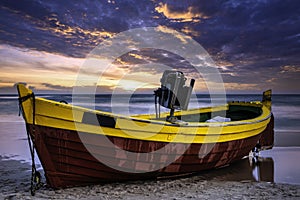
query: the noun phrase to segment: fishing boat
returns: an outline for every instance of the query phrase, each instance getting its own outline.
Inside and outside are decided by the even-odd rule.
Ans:
[[[151,179],[159,177],[168,177],[182,175],[225,166],[246,156],[255,148],[265,149],[273,147],[273,118],[271,110],[271,90],[265,91],[262,100],[249,102],[235,101],[228,102],[224,105],[202,108],[187,109],[187,106],[195,80],[191,80],[190,86],[185,86],[185,78],[182,72],[166,71],[161,80],[161,87],[155,91],[155,103],[170,109],[170,113],[168,112],[127,116],[82,107],[55,101],[35,96],[32,91],[22,84],[17,85],[20,106],[26,125],[33,160],[32,187],[39,181],[40,177],[34,165],[34,154],[36,150],[44,170],[47,183],[50,187],[57,188],[94,184],[106,182]]]

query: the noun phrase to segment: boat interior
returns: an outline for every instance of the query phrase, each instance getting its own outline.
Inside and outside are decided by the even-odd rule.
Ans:
[[[217,116],[220,118],[227,118],[228,121],[234,121],[247,120],[255,118],[262,114],[262,104],[257,102],[230,102],[226,105],[214,107],[202,108],[178,111],[174,111],[174,116],[179,120],[187,122],[207,122],[211,119]],[[141,118],[154,120],[165,121],[170,114],[169,112],[162,112],[158,118],[154,115],[142,115],[136,116]]]

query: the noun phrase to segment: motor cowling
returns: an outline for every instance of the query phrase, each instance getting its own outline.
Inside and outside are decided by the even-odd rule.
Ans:
[[[190,84],[189,86],[186,86],[185,83],[187,79],[181,71],[166,70],[163,74],[163,75],[160,81],[162,86],[155,91],[155,95],[158,97],[158,101],[161,106],[174,110],[174,109],[187,110],[192,91],[195,81],[194,79],[191,79]]]

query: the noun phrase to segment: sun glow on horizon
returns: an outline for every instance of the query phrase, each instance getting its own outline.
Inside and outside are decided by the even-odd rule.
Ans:
[[[78,77],[78,71],[83,65],[86,59],[70,57],[58,54],[10,46],[11,45],[0,45],[0,53],[2,57],[0,72],[0,93],[16,93],[16,89],[13,87],[16,82],[25,82],[31,87],[38,91],[53,92],[71,92]],[[160,85],[160,80],[162,72],[156,68],[147,66],[143,63],[139,64],[133,64],[127,61],[117,58],[109,69],[105,70],[96,66],[95,70],[84,71],[87,78],[92,76],[98,78],[98,83],[96,80],[95,85],[100,88],[99,92],[108,93],[115,90],[119,92],[139,91],[150,92],[150,93]],[[232,92],[261,91],[266,89],[264,85],[260,83],[250,82],[225,82],[224,84],[227,91]],[[217,60],[218,67],[222,76],[227,76],[239,78],[240,76],[239,72],[234,72],[232,68],[234,67],[232,63],[219,60]],[[196,78],[194,92],[207,92],[206,82],[200,77],[189,77],[187,78]],[[283,77],[295,73],[299,73],[299,68],[295,66],[285,66],[278,72]],[[265,84],[274,88],[280,79],[274,77],[270,79],[267,79]],[[127,55],[139,60],[144,59],[143,56],[133,53]],[[92,87],[93,85],[86,83],[83,87]]]
[[[6,58],[1,61],[0,76],[0,87],[6,87],[10,84],[14,85],[13,84],[17,82],[25,82],[36,88],[41,89],[54,89],[56,88],[51,88],[46,84],[60,85],[66,87],[72,87],[78,69],[81,65],[84,59],[68,57],[62,55],[45,52],[14,47],[7,45],[0,45],[1,55]]]

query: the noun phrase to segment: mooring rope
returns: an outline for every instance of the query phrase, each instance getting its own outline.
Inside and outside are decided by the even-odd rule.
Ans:
[[[31,184],[30,191],[31,191],[31,195],[34,196],[35,195],[35,191],[39,189],[42,186],[41,181],[41,177],[40,173],[36,170],[35,159],[35,146],[34,142],[35,138],[30,136],[30,128],[28,124],[26,124],[26,129],[28,142],[30,150],[32,162]],[[35,109],[36,104],[35,101],[35,97],[34,93],[31,93],[26,96],[22,97],[19,98],[19,115],[22,111],[23,116],[25,116],[24,110],[22,108],[22,103],[27,100],[31,98],[32,98],[32,121],[33,119],[32,126],[32,135],[35,136],[35,115],[36,107]]]

